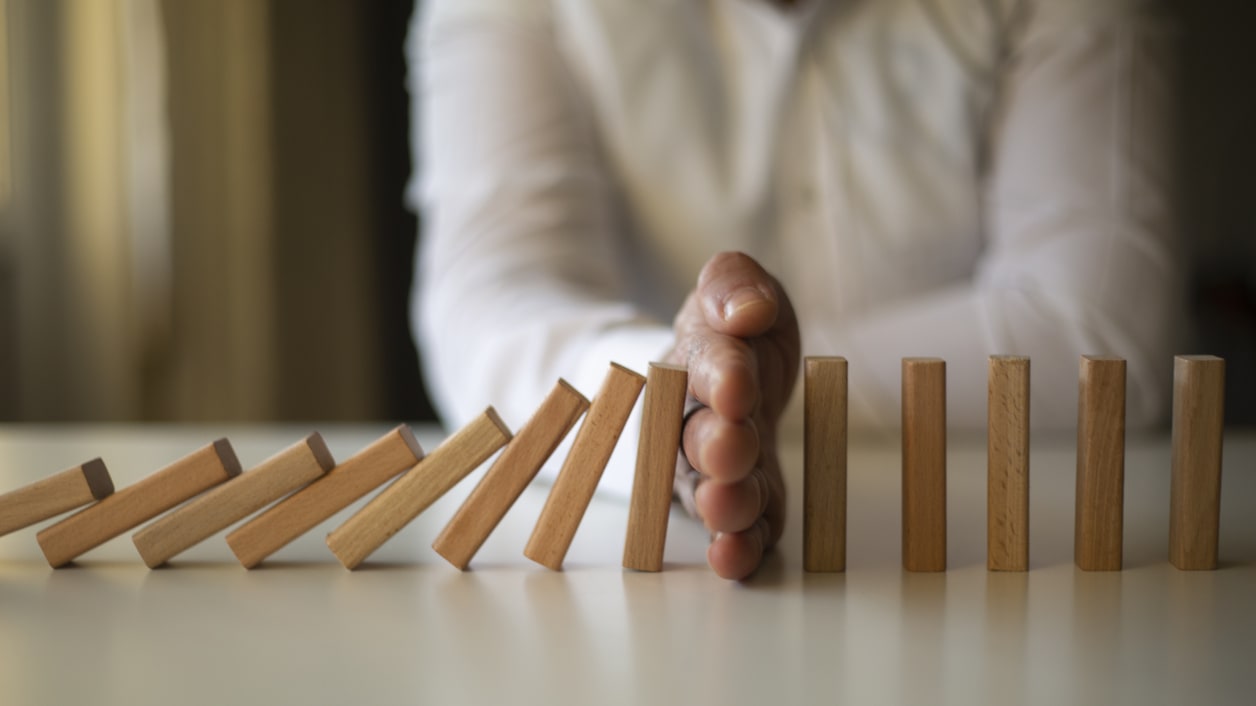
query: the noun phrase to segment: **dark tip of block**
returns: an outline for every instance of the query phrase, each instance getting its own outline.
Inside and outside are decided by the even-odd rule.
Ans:
[[[307,436],[305,441],[323,471],[330,471],[335,465],[334,459],[320,434],[316,431]]]
[[[490,406],[485,409],[485,414],[498,428],[507,440],[513,439],[513,433],[500,417],[494,407]]]
[[[614,370],[618,370],[629,375],[641,380],[645,380],[645,376],[620,364],[611,361],[611,368]]]
[[[425,453],[415,437],[411,428],[406,424],[402,424],[395,428],[395,430],[403,441],[411,451],[417,461],[424,459]]]
[[[687,372],[687,366],[683,365],[655,361],[657,362],[650,362],[648,367],[652,370],[656,369],[661,370],[668,371]]]
[[[81,471],[93,497],[99,500],[113,494],[115,488],[110,475],[102,459],[97,457],[81,465]]]
[[[558,384],[572,393],[577,397],[584,402],[586,406],[589,404],[589,400],[576,388],[563,378],[559,378]]]
[[[228,439],[221,438],[213,442],[213,446],[229,479],[238,476],[242,471],[241,465]]]

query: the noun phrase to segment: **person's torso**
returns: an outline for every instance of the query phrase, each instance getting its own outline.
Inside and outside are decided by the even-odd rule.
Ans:
[[[704,261],[716,250],[741,249],[759,258],[791,289],[807,340],[807,322],[836,322],[972,275],[982,244],[982,162],[1002,49],[999,15],[994,0],[839,0],[786,10],[760,0],[558,0],[554,5],[556,36],[593,113],[607,166],[622,197],[623,227],[650,267],[651,295],[660,311],[673,310]]]

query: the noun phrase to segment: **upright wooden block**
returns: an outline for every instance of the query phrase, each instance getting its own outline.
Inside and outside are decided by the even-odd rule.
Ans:
[[[255,468],[219,486],[155,521],[133,535],[133,542],[148,568],[158,567],[178,554],[287,494],[314,480],[333,468],[334,461],[321,436],[316,432],[263,462]]]
[[[1080,365],[1075,526],[1075,563],[1080,569],[1088,571],[1119,571],[1122,567],[1126,361],[1110,356],[1082,356]]]
[[[0,496],[0,537],[7,534],[104,498],[114,492],[114,486],[103,461],[97,458],[75,467],[4,494]]]
[[[613,363],[592,403],[552,488],[524,552],[525,556],[554,570],[559,570],[602,474],[645,382],[644,376]]]
[[[946,505],[946,406],[945,361],[935,358],[904,358],[902,362],[902,551],[904,569],[915,572],[937,572],[946,570],[947,536]]]
[[[844,357],[808,357],[805,361],[804,384],[804,510],[803,514],[804,570],[811,572],[843,572],[845,568],[846,542],[847,468],[847,396],[848,364]]]
[[[433,543],[434,550],[459,569],[464,569],[505,514],[522,493],[589,405],[589,401],[565,380],[559,380],[529,421],[518,432]]]
[[[241,468],[230,443],[224,438],[197,450],[138,482],[112,494],[93,505],[41,531],[36,537],[50,565],[55,568],[63,566],[82,554],[195,496],[207,489],[239,475]]]
[[[651,363],[647,373],[637,458],[629,511],[629,516],[622,566],[635,570],[656,572],[662,569],[676,465],[680,448],[688,377],[687,368],[659,363]]]
[[[462,479],[510,441],[511,433],[491,406],[485,412],[450,437],[426,458],[383,491],[327,536],[327,545],[347,569],[354,569],[380,546]]]
[[[1171,499],[1169,555],[1172,564],[1180,570],[1212,570],[1217,568],[1224,413],[1224,392],[1225,362],[1220,357],[1204,356],[1176,356],[1174,370],[1174,386]]]
[[[403,424],[395,428],[304,488],[291,495],[227,535],[226,541],[244,568],[253,568],[267,557],[390,479],[412,467],[423,458],[423,452],[409,427]]]
[[[988,571],[1027,571],[1029,559],[1029,502],[1030,360],[1021,356],[991,356],[989,360],[988,383],[988,454],[987,509]]]

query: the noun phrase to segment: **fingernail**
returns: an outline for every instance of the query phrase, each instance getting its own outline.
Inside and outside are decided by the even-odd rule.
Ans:
[[[723,312],[725,321],[735,317],[738,312],[747,307],[762,302],[765,298],[761,291],[753,287],[744,287],[735,291],[726,298]]]

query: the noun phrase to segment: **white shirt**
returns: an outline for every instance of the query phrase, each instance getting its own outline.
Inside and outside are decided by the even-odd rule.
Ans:
[[[1171,34],[1129,2],[977,0],[835,1],[784,9],[760,0],[430,0],[410,44],[419,180],[410,195],[423,214],[413,310],[430,390],[448,424],[457,427],[491,404],[517,430],[561,375],[592,398],[611,360],[643,372],[671,345],[670,322],[703,263],[718,250],[744,249],[782,280],[800,317],[804,355],[843,355],[848,359],[851,427],[893,430],[900,419],[900,358],[924,354],[948,360],[948,423],[953,429],[985,427],[987,356],[1004,352],[1031,356],[1031,417],[1036,428],[1071,428],[1076,422],[1078,355],[1114,353],[1127,359],[1129,425],[1157,422],[1167,410],[1184,283],[1174,219],[1170,162]],[[631,421],[603,484],[621,490],[630,488],[636,421]]]

